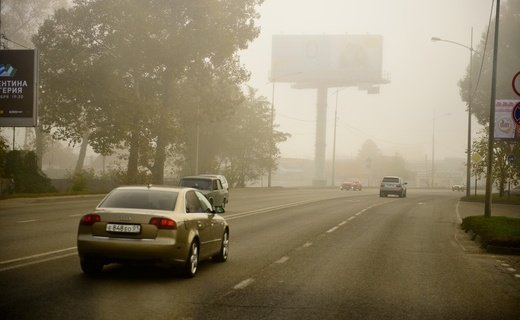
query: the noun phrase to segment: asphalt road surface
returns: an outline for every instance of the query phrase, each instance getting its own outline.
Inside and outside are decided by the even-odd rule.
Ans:
[[[75,237],[79,217],[94,207],[101,197],[6,200],[0,202],[0,319],[321,319],[520,319],[520,279],[504,261],[511,257],[488,254],[479,249],[459,228],[458,193],[409,189],[407,198],[380,198],[376,189],[358,192],[333,189],[290,188],[256,189],[231,190],[230,202],[224,215],[230,224],[230,256],[228,262],[219,265],[210,261],[201,263],[195,279],[186,279],[169,269],[159,266],[127,265],[109,265],[100,277],[86,277],[81,272],[75,245]]]

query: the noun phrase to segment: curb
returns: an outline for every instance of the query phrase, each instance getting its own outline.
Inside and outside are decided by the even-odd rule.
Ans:
[[[509,247],[490,245],[486,244],[482,239],[481,236],[476,233],[472,230],[471,229],[467,230],[462,229],[469,236],[471,240],[477,243],[480,247],[484,249],[489,253],[509,255],[520,255],[520,248],[516,247]]]

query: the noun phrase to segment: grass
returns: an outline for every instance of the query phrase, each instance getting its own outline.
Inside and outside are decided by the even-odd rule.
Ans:
[[[479,235],[482,241],[486,245],[491,245],[499,247],[520,248],[520,218],[507,217],[501,216],[492,217],[476,216],[470,216],[463,219],[462,228],[467,231],[470,230]]]
[[[499,196],[499,194],[492,194],[492,203],[503,204],[507,204],[520,205],[520,195],[516,195],[516,194],[509,196],[505,195],[502,197]],[[468,197],[465,196],[461,198],[462,201],[475,202],[484,202],[485,200],[485,195],[471,195]]]

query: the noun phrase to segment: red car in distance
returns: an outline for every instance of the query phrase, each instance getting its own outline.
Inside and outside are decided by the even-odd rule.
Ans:
[[[362,186],[360,181],[358,180],[360,179],[347,179],[341,184],[340,189],[341,190],[347,190],[360,191],[362,190]]]

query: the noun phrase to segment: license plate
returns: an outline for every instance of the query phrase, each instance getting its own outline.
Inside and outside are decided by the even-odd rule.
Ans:
[[[106,226],[106,230],[107,232],[128,233],[139,233],[140,231],[141,226],[140,225],[132,224],[107,224]]]

